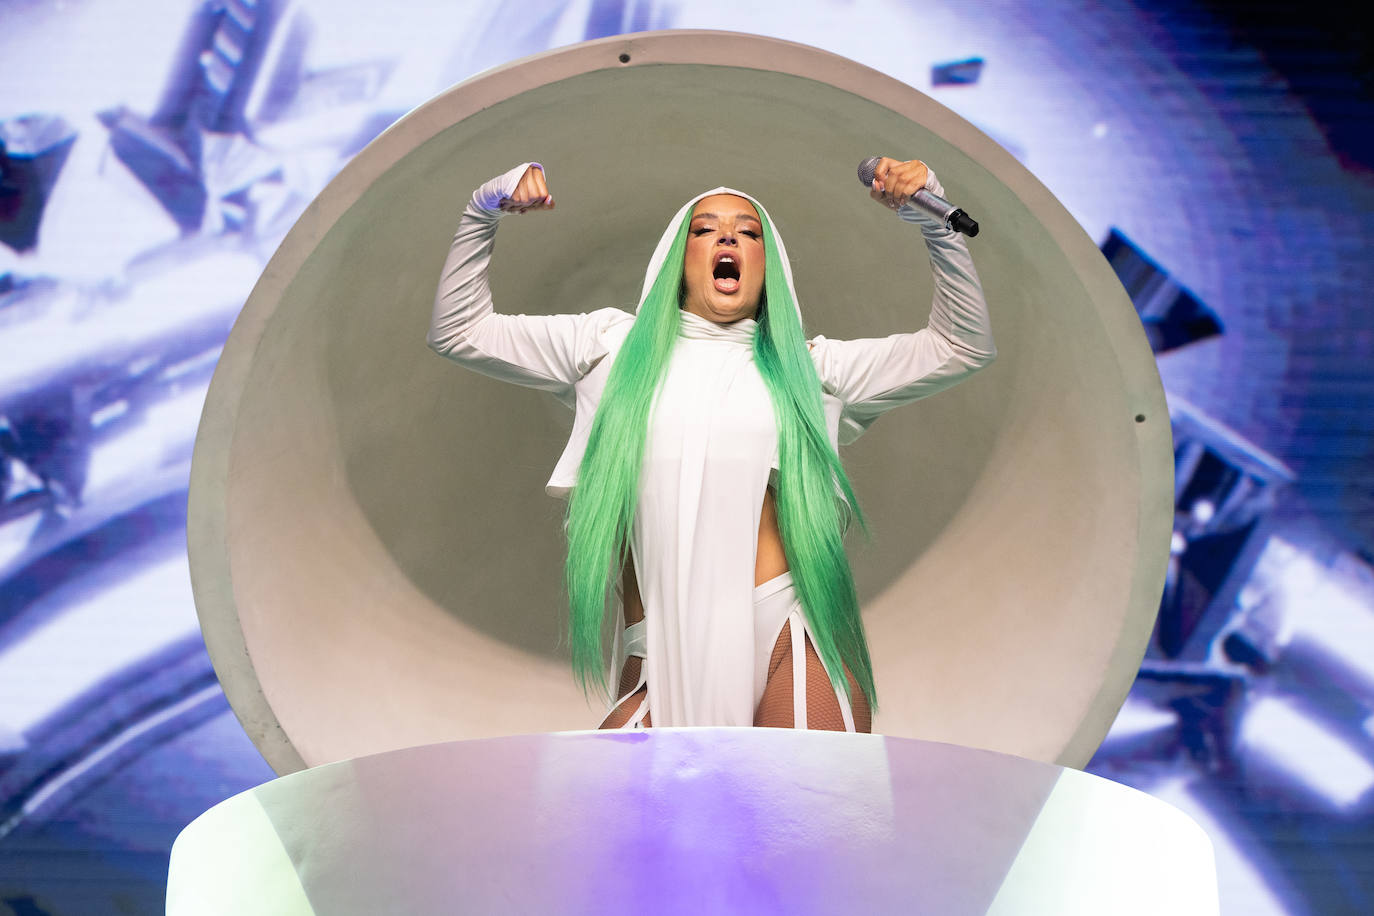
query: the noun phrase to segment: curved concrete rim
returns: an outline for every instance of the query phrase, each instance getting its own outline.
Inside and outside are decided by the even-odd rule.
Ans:
[[[488,71],[447,90],[395,123],[352,161],[308,207],[271,260],[244,307],[218,365],[203,412],[192,465],[188,527],[193,589],[208,650],[232,707],[264,757],[281,774],[307,765],[282,727],[255,674],[233,596],[234,573],[226,550],[230,443],[237,429],[239,400],[263,334],[284,290],[314,247],[375,180],[415,148],[464,118],[520,93],[594,71],[679,64],[763,70],[822,83],[856,95],[939,132],[1025,201],[1069,258],[1093,301],[1120,300],[1125,294],[1094,243],[1049,191],[1008,153],[961,118],[897,80],[842,57],[815,48],[758,36],[716,31],[667,31],[609,38],[543,53]],[[1052,756],[1055,762],[1076,767],[1085,763],[1105,735],[1130,686],[1150,632],[1164,580],[1172,518],[1172,449],[1164,395],[1152,356],[1133,310],[1116,309],[1097,313],[1106,338],[1114,350],[1137,423],[1137,445],[1142,484],[1138,505],[1137,554],[1125,618],[1102,688],[1091,700],[1077,732]]]

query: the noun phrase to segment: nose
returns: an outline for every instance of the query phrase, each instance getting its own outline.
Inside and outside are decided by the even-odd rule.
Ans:
[[[738,242],[733,232],[729,230],[724,230],[718,240],[718,244],[737,246]]]

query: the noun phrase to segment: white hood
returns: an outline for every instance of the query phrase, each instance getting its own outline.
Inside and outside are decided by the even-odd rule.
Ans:
[[[682,223],[690,214],[695,205],[704,198],[720,194],[735,195],[751,202],[765,220],[765,230],[771,237],[773,248],[781,261],[784,275],[794,303],[798,302],[789,259],[782,238],[776,230],[773,220],[759,201],[747,193],[727,187],[718,187],[699,194],[685,203],[672,219],[662,235],[648,265],[641,293],[636,308],[636,312],[642,306],[667,256],[668,251]]]

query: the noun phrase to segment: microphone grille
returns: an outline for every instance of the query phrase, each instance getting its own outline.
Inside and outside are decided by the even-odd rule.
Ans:
[[[858,178],[863,185],[871,187],[875,176],[876,167],[880,160],[880,157],[873,156],[866,159],[861,162],[858,167]]]

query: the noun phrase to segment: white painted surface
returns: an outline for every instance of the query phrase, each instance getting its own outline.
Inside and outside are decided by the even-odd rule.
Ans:
[[[173,850],[168,915],[199,916],[247,912],[311,913],[291,889],[295,876],[312,912],[332,914],[491,912],[600,913],[790,913],[1055,914],[1217,914],[1216,882],[1210,842],[1198,826],[1174,808],[1128,788],[1073,770],[994,753],[908,739],[775,729],[654,729],[638,733],[581,732],[467,741],[402,750],[295,773],[223,802],[187,828]],[[192,875],[213,875],[199,895],[190,892]],[[277,888],[294,908],[277,910]]]

